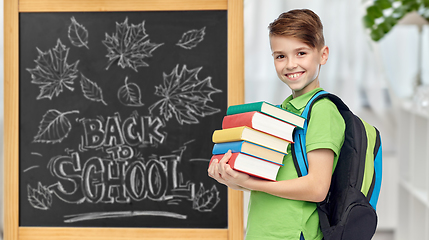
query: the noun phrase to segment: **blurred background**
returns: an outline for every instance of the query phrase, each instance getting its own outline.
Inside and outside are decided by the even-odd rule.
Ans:
[[[329,61],[322,67],[319,79],[323,88],[341,97],[354,113],[379,129],[382,135],[383,149],[383,182],[377,209],[379,220],[375,240],[390,239],[429,239],[429,176],[429,90],[429,22],[429,1],[409,0],[378,0],[374,1],[350,0],[303,0],[299,1],[277,0],[244,0],[245,52],[245,102],[263,101],[279,104],[292,93],[287,86],[277,78],[270,50],[267,25],[284,12],[293,9],[309,8],[318,14],[324,26],[325,43],[330,49]],[[245,212],[247,209],[248,194],[245,194]]]
[[[278,79],[274,67],[269,44],[267,25],[281,13],[293,9],[309,8],[320,16],[324,27],[325,40],[330,49],[330,56],[327,64],[322,67],[320,79],[323,88],[341,97],[355,113],[380,130],[383,143],[383,184],[377,209],[379,217],[378,229],[375,239],[429,239],[429,169],[429,27],[426,19],[429,19],[429,4],[427,0],[379,0],[375,1],[349,0],[264,0],[244,0],[245,54],[245,102],[263,101],[279,104],[292,93],[287,86]],[[1,0],[0,61],[1,82],[3,83],[3,0]],[[0,142],[3,142],[3,104],[0,104]],[[244,194],[244,212],[247,211],[248,194]],[[0,154],[0,175],[3,173],[3,155]],[[3,101],[3,84],[0,84],[0,101]],[[0,184],[0,199],[3,199],[3,184]],[[3,227],[3,218],[0,218],[0,226]],[[3,144],[0,144],[0,151],[3,152]],[[0,214],[4,215],[1,207]]]

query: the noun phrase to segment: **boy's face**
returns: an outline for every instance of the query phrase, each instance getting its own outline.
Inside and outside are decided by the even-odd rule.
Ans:
[[[327,46],[323,47],[320,51],[316,48],[313,48],[302,42],[297,38],[281,36],[270,36],[270,40],[272,55],[274,59],[274,63],[278,77],[285,83],[287,84],[292,91],[294,97],[297,97],[319,87],[318,77],[320,69],[320,65],[324,65],[328,59],[329,51]]]

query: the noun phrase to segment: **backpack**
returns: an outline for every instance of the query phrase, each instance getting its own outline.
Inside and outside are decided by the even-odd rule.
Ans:
[[[320,222],[320,226],[326,240],[337,240],[341,239],[350,240],[360,240],[371,239],[375,232],[377,225],[376,205],[378,200],[381,185],[382,175],[382,150],[380,133],[376,128],[370,125],[353,114],[340,98],[325,91],[320,91],[313,96],[306,106],[301,115],[306,118],[305,125],[303,129],[296,128],[294,132],[294,144],[292,144],[292,155],[299,177],[307,175],[308,169],[308,163],[305,144],[307,125],[310,118],[310,114],[312,106],[318,99],[325,98],[329,98],[337,107],[345,122],[345,136],[336,167],[333,174],[329,191],[325,200],[317,204],[318,211]]]

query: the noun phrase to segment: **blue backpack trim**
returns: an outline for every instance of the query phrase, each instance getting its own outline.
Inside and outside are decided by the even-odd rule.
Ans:
[[[303,128],[304,129],[296,128],[293,136],[294,146],[292,150],[292,156],[298,160],[294,162],[295,166],[298,172],[299,177],[308,175],[308,161],[306,152],[306,133],[308,125],[308,114],[311,108],[312,104],[316,98],[323,94],[329,94],[325,91],[319,91],[310,99],[301,115],[302,117],[306,118]]]
[[[382,151],[381,138],[379,133],[377,129],[377,139],[374,156],[375,156],[374,163],[374,170],[375,168],[374,175],[375,173],[374,179],[375,179],[374,183],[374,187],[371,192],[371,189],[370,191],[371,195],[366,197],[370,197],[370,203],[376,210],[376,206],[379,198],[379,194],[381,189],[382,175]]]

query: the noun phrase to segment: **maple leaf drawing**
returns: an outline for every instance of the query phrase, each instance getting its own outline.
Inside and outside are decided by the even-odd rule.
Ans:
[[[137,25],[131,24],[131,26],[128,25],[128,19],[127,17],[123,23],[116,22],[116,33],[112,33],[112,35],[105,34],[105,38],[102,42],[107,48],[108,54],[105,56],[109,58],[107,69],[115,62],[118,61],[117,65],[123,67],[121,68],[129,67],[137,72],[137,68],[149,66],[144,60],[145,58],[152,57],[152,52],[163,44],[151,43],[145,31],[145,26],[144,28],[145,21]]]
[[[62,92],[64,87],[72,91],[74,90],[73,83],[78,74],[77,66],[79,61],[69,65],[67,61],[69,50],[66,46],[61,43],[60,39],[58,39],[56,47],[45,52],[44,52],[37,48],[39,56],[34,62],[37,64],[35,68],[31,69],[29,68],[25,69],[31,74],[32,83],[40,85],[40,93],[37,98],[38,100],[45,98],[52,99],[53,95],[58,96]]]
[[[208,106],[207,103],[212,101],[210,95],[214,93],[218,93],[222,91],[213,87],[211,83],[211,77],[208,77],[203,80],[199,80],[197,75],[203,67],[188,70],[185,64],[179,74],[179,65],[177,65],[169,75],[163,73],[163,84],[155,87],[156,88],[155,95],[162,97],[164,98],[150,106],[150,112],[157,108],[159,111],[161,116],[167,121],[174,116],[181,125],[185,123],[190,124],[196,124],[200,121],[195,117],[198,116],[203,117],[214,114],[220,111],[220,109]]]
[[[75,113],[79,113],[79,111],[71,111],[62,113],[56,110],[50,109],[52,110],[47,111],[43,117],[39,125],[39,130],[37,134],[34,138],[34,142],[51,143],[57,143],[62,141],[68,135],[71,130],[71,124],[69,120],[66,116],[68,114]]]

